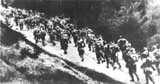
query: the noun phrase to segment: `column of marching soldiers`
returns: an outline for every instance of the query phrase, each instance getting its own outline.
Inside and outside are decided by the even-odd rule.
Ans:
[[[121,36],[117,40],[117,41],[108,42],[103,39],[101,35],[95,34],[92,30],[87,27],[81,29],[77,29],[74,24],[70,24],[70,18],[66,18],[62,15],[63,16],[47,17],[46,17],[44,13],[42,13],[35,11],[22,9],[12,8],[13,9],[3,11],[1,14],[5,19],[5,24],[12,28],[14,26],[19,26],[20,31],[24,30],[24,26],[25,27],[29,30],[34,30],[33,35],[34,35],[35,43],[41,42],[43,46],[47,45],[46,39],[46,35],[50,36],[49,37],[50,43],[52,43],[54,47],[56,45],[56,41],[60,41],[61,49],[64,50],[64,54],[67,54],[68,45],[72,42],[72,38],[76,48],[83,63],[84,59],[85,47],[88,47],[89,51],[94,52],[96,55],[97,60],[97,64],[100,64],[106,62],[107,68],[111,66],[114,70],[118,68],[119,69],[121,68],[120,57],[118,56],[122,56],[122,58],[125,62],[125,67],[128,68],[129,74],[131,78],[132,83],[133,82],[135,81],[134,76],[135,76],[137,81],[140,81],[139,77],[137,73],[137,68],[136,62],[141,61],[143,62],[141,66],[142,70],[144,71],[146,82],[146,84],[149,84],[149,80],[154,84],[155,84],[153,77],[152,79],[153,74],[151,73],[156,70],[160,75],[159,63],[160,65],[160,54],[155,54],[159,50],[156,46],[152,48],[154,49],[150,50],[146,47],[144,49],[140,54],[138,53],[129,41]],[[150,55],[153,53],[154,52],[154,55]]]

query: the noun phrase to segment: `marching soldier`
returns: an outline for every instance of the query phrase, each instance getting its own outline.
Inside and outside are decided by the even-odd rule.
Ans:
[[[106,60],[107,66],[107,68],[109,68],[110,58],[111,58],[110,45],[109,44],[105,44],[104,49],[104,55]]]
[[[84,49],[85,45],[84,40],[80,39],[77,44],[78,48],[77,47],[79,55],[81,59],[81,61],[84,61],[84,53],[85,53]]]
[[[138,81],[139,81],[139,77],[136,72],[137,72],[137,68],[136,64],[137,60],[133,58],[130,54],[127,54],[126,59],[126,67],[128,68],[130,77],[131,77],[131,81],[134,82],[135,81],[134,78],[134,74],[136,76],[137,80]]]
[[[112,56],[111,57],[113,61],[113,66],[114,68],[112,69],[116,69],[115,64],[116,62],[118,65],[120,70],[121,66],[121,65],[119,61],[119,54],[120,50],[118,46],[115,46],[113,49]]]
[[[40,29],[37,29],[33,32],[34,38],[37,44],[40,39],[42,40],[42,45],[45,46],[45,39],[46,33],[44,29],[43,31],[40,27]]]
[[[42,45],[45,46],[45,38],[46,34],[45,30],[41,30],[41,33]]]
[[[105,60],[104,61],[103,51],[103,47],[101,43],[96,43],[95,46],[95,50],[97,61],[98,61],[97,64],[100,64],[101,61],[103,63]]]
[[[68,44],[68,37],[69,39],[68,35],[63,33],[62,35],[61,33],[60,45],[61,43],[61,49],[65,50],[64,51],[64,54],[67,54]]]
[[[128,44],[128,40],[124,38],[123,38],[121,35],[117,41],[118,46],[119,46],[122,51],[123,52],[126,48],[126,44]]]
[[[33,35],[34,35],[35,43],[38,43],[38,35],[40,31],[38,28],[34,30]]]
[[[23,24],[22,20],[19,24],[20,28],[20,30],[23,30]]]
[[[51,30],[49,34],[50,38],[50,42],[54,45],[56,45],[55,41],[56,39],[56,32],[57,31],[53,30],[52,31]]]
[[[94,53],[94,47],[93,49],[94,41],[92,38],[88,38],[88,45],[89,51],[93,51]]]
[[[79,36],[78,30],[74,30],[72,34],[74,43],[76,48],[77,44]]]
[[[146,84],[149,84],[149,80],[154,84],[155,84],[155,82],[152,77],[153,70],[155,70],[155,67],[154,69],[152,61],[148,59],[150,57],[146,58],[146,61],[142,64],[141,68],[142,68],[145,75],[146,80]]]

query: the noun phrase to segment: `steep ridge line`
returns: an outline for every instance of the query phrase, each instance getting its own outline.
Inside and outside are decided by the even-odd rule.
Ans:
[[[27,39],[26,38],[24,35],[19,32],[13,30],[9,28],[8,29],[14,32],[20,36],[19,38],[24,41],[28,44],[39,50],[41,51],[39,52],[42,52],[50,56],[51,57],[55,57],[59,59],[64,61],[65,62],[70,66],[68,67],[72,67],[77,70],[85,74],[93,79],[101,82],[106,82],[104,83],[108,82],[114,84],[125,84],[119,81],[117,81],[110,77],[106,75],[99,72],[97,72],[94,70],[90,69],[86,67],[83,67],[73,63],[70,61],[60,57],[56,55],[46,51],[46,50],[43,49],[38,46]]]
[[[54,68],[49,70],[53,71],[54,72],[46,71],[44,75],[43,73],[40,75],[28,74],[28,70],[29,71],[27,66],[23,66],[23,61],[22,63],[21,61],[23,60],[20,60],[20,64],[21,62],[22,66],[17,65],[17,63],[13,62],[12,64],[12,57],[11,59],[7,56],[5,55],[10,55],[10,51],[8,54],[8,50],[10,50],[10,46],[11,46],[12,49],[12,45],[3,46],[4,45],[0,46],[0,50],[2,50],[2,53],[0,52],[2,54],[1,59],[8,65],[9,65],[14,68],[23,75],[26,77],[21,79],[26,79],[30,81],[28,82],[33,82],[33,84],[34,84],[36,83],[33,81],[35,81],[39,82],[35,84],[39,84],[54,84],[56,81],[56,84],[59,84],[60,81],[60,84],[76,84],[74,83],[78,82],[78,84],[93,84],[91,83],[93,79],[92,79],[88,77],[84,74],[81,73],[81,72],[77,74],[72,70],[69,70],[69,68],[66,68],[64,65],[68,65],[63,61],[61,62],[65,64],[63,65],[58,65],[61,67],[65,67],[61,69],[58,68],[58,67],[54,69]],[[22,34],[18,33],[17,33],[14,31],[8,28],[5,29],[9,29],[7,31],[8,33],[8,31],[13,33],[13,32],[19,35],[19,40],[23,38],[25,39],[25,38]],[[29,59],[23,59],[26,60],[27,62],[33,62],[28,60]],[[34,61],[39,60],[37,59],[31,59]],[[34,68],[34,64],[33,65],[30,63],[32,68],[32,65]],[[54,57],[53,59],[57,59],[58,61],[58,59]],[[11,34],[11,38],[12,36],[14,34]],[[17,37],[15,37],[13,38],[17,39]],[[43,70],[48,70],[44,68]],[[97,84],[97,81],[95,81],[96,83],[94,84]],[[19,56],[20,55],[16,55],[14,56]],[[42,62],[42,64],[44,63],[46,62]],[[41,56],[42,58],[42,55],[38,55]],[[40,60],[43,58],[38,59]],[[32,63],[36,63],[37,62],[34,62]],[[45,82],[41,81],[44,80]],[[29,57],[31,56],[29,55],[28,55]],[[9,35],[10,37],[10,32]],[[47,56],[49,57],[48,54]],[[4,28],[3,26],[2,28]],[[14,42],[13,44],[15,44]],[[12,54],[14,55],[14,53]],[[44,53],[43,55],[45,55]],[[45,58],[44,60],[46,60]],[[48,61],[50,61],[49,59]],[[46,66],[48,66],[47,64]],[[27,68],[27,72],[26,70]],[[55,71],[56,69],[56,73]],[[76,69],[75,71],[77,71]],[[6,82],[8,82],[7,80]],[[18,60],[17,61],[18,63]]]

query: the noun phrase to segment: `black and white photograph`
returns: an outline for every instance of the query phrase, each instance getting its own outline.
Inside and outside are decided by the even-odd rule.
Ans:
[[[160,0],[0,0],[0,84],[160,84]]]

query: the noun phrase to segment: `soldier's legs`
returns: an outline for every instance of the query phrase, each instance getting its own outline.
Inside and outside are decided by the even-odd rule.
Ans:
[[[77,45],[77,39],[74,39],[75,48]]]
[[[60,43],[61,48],[62,50],[64,45],[62,41],[61,40]]]
[[[67,54],[67,50],[64,50],[64,54]]]
[[[134,73],[137,79],[137,81],[139,81],[139,77],[135,71]]]
[[[105,62],[105,57],[101,52],[102,62]]]
[[[20,30],[24,29],[23,28],[22,24],[21,26],[20,24]]]
[[[114,71],[116,68],[115,64],[116,62],[115,56],[114,58],[112,55],[112,60],[113,62],[111,64],[113,68]]]
[[[84,56],[84,51],[80,49],[78,49],[78,52],[82,62],[83,60],[84,62],[84,57],[83,54]]]
[[[36,39],[36,43],[38,43],[38,39]]]
[[[157,71],[160,76],[160,67],[159,69],[160,65],[159,67],[160,63],[158,61],[156,64]]]
[[[152,83],[155,84],[155,82],[152,77],[151,75],[153,74],[145,73],[146,83],[147,84],[149,84],[149,80],[151,80]]]
[[[96,51],[95,50],[93,45],[91,45],[92,52]]]
[[[99,54],[100,57],[99,58],[102,63],[104,62],[103,59],[103,58],[102,54]]]
[[[155,83],[152,77],[151,76],[150,74],[149,77],[149,81],[150,79],[152,83],[155,84]]]
[[[118,57],[116,57],[116,62],[118,65],[120,70],[121,66],[121,65],[119,61]]]
[[[74,46],[77,47],[77,44],[74,40]]]
[[[36,37],[34,37],[35,41],[35,43],[38,43],[38,38]]]
[[[84,55],[85,51],[83,49],[82,51],[82,61],[84,61]]]
[[[54,41],[53,40],[53,36],[49,34],[50,38],[50,42]]]
[[[71,43],[72,43],[70,39],[70,36],[68,40],[70,44]]]
[[[64,54],[67,54],[68,44],[63,44],[64,46]]]
[[[106,57],[106,60],[107,68],[109,68],[109,60],[108,56],[104,56]]]
[[[18,22],[19,21],[15,20],[16,26],[18,26]]]
[[[42,45],[45,46],[45,42],[43,41],[42,40]]]
[[[134,82],[135,81],[134,78],[132,70],[129,68],[129,74],[131,78],[131,81]]]
[[[146,75],[145,73],[146,84],[149,84],[149,75]]]
[[[115,66],[114,68],[114,63],[112,58],[111,57],[109,62],[113,68],[114,70]]]
[[[89,51],[91,51],[91,44],[88,44]]]
[[[45,40],[46,39],[42,38],[42,45],[45,46]]]
[[[81,61],[84,61],[84,56],[82,55],[80,55],[81,59]]]
[[[100,64],[100,57],[98,53],[96,53],[97,63],[98,64]]]
[[[116,61],[117,65],[118,64],[120,70],[121,66],[121,65],[119,61]]]
[[[56,45],[55,41],[56,37],[55,34],[52,38],[51,36],[51,39],[50,39],[53,45],[55,46]]]

